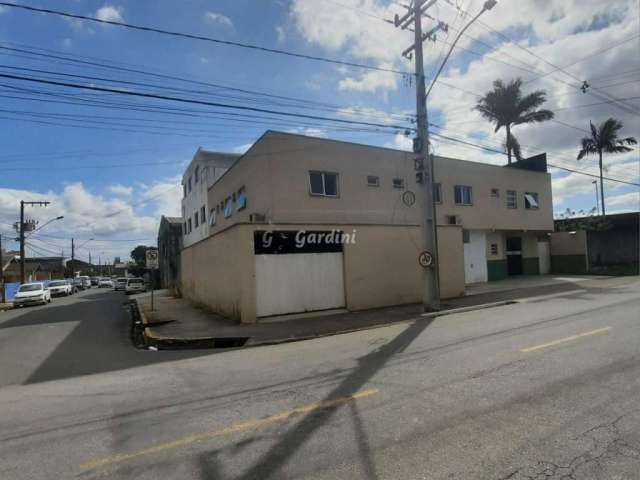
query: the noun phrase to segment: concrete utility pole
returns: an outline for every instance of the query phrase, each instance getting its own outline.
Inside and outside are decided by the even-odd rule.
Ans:
[[[426,90],[423,61],[423,42],[430,38],[434,38],[435,33],[441,29],[445,30],[449,28],[442,22],[425,34],[422,33],[422,16],[428,8],[435,4],[437,0],[414,0],[413,4],[407,7],[409,11],[402,17],[396,16],[394,22],[395,26],[406,30],[413,21],[414,27],[414,44],[403,52],[403,56],[410,58],[415,55],[416,98],[417,106],[417,136],[414,141],[414,151],[417,155],[414,162],[417,180],[424,185],[424,198],[422,208],[422,214],[424,234],[424,246],[426,254],[422,254],[429,260],[422,264],[424,268],[423,302],[425,311],[431,311],[438,310],[440,306],[440,298],[436,222],[435,208],[433,194],[434,190],[433,159],[429,152],[428,116],[426,100]]]
[[[2,255],[2,235],[0,231],[0,301],[1,303],[5,303],[5,297],[4,276],[4,259]]]
[[[34,201],[30,202],[20,201],[20,217],[19,232],[20,254],[20,282],[21,284],[25,283],[25,234],[24,209],[25,205],[36,206],[43,206],[45,207],[51,203],[48,201]]]
[[[460,38],[469,26],[473,23],[485,12],[492,9],[496,4],[496,0],[486,0],[481,11],[474,17],[460,30],[433,79],[428,90],[426,91],[423,62],[423,42],[428,39],[435,41],[435,35],[438,30],[448,31],[448,26],[441,22],[426,33],[422,34],[422,15],[438,0],[415,0],[407,7],[409,12],[400,18],[397,14],[394,20],[394,25],[403,29],[409,28],[410,23],[414,22],[414,44],[403,52],[403,56],[411,59],[415,49],[415,66],[417,110],[417,137],[414,141],[414,152],[418,155],[415,161],[416,177],[419,183],[423,183],[425,187],[423,210],[426,254],[421,254],[421,263],[424,268],[424,292],[423,299],[425,310],[439,310],[440,302],[437,226],[434,197],[434,174],[433,157],[429,152],[428,110],[427,105],[428,97],[454,48]],[[422,262],[423,258],[430,260]]]
[[[71,278],[75,278],[75,269],[74,265],[75,255],[75,249],[74,238],[71,238]]]

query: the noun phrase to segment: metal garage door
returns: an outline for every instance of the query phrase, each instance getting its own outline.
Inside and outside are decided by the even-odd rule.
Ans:
[[[304,232],[305,237],[294,231],[276,232],[266,243],[260,237],[264,232],[256,232],[254,239],[256,246],[255,256],[256,278],[256,312],[258,317],[340,308],[345,306],[343,257],[342,244],[328,244],[324,240],[319,243],[301,243],[304,238],[310,238],[310,232]]]

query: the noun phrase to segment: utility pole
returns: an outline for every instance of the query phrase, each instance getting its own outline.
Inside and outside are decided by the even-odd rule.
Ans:
[[[396,16],[394,22],[395,26],[406,30],[413,21],[414,35],[414,44],[403,52],[403,56],[410,58],[415,55],[416,98],[417,108],[417,136],[414,140],[414,152],[416,156],[414,162],[417,182],[424,185],[424,196],[421,213],[424,236],[424,251],[421,257],[428,259],[422,264],[424,271],[423,282],[423,303],[425,311],[437,311],[440,307],[440,299],[436,221],[435,207],[433,195],[434,187],[434,177],[433,158],[429,152],[429,140],[426,90],[423,61],[423,42],[428,39],[435,38],[435,34],[439,29],[446,30],[448,26],[442,22],[425,34],[422,33],[422,16],[428,8],[435,4],[437,0],[414,0],[412,4],[407,7],[409,11],[402,17]]]
[[[20,217],[19,232],[20,254],[20,284],[25,283],[25,233],[24,210],[25,205],[34,206],[43,206],[45,207],[51,203],[48,201],[28,201],[26,202],[21,200],[20,205]]]
[[[4,274],[4,259],[2,255],[2,235],[0,231],[0,301],[1,303],[5,303],[6,298],[5,297]]]
[[[75,251],[74,238],[72,238],[71,241],[71,278],[75,278],[75,267],[74,263],[75,257]]]

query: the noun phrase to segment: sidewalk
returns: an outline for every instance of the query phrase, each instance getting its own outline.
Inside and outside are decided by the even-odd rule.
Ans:
[[[159,348],[223,348],[281,343],[345,333],[418,319],[423,312],[421,305],[398,306],[357,312],[337,313],[253,324],[239,324],[212,313],[194,307],[184,300],[171,297],[164,291],[156,291],[154,300],[155,306],[154,311],[150,312],[150,294],[145,294],[134,296],[146,327],[143,332],[148,343]],[[525,298],[557,294],[579,290],[599,290],[639,282],[640,277],[627,277],[605,278],[565,277],[563,282],[543,282],[538,286],[529,286],[525,288],[490,291],[444,301],[441,312],[428,315],[439,316],[455,313],[459,309],[470,310],[502,305]]]

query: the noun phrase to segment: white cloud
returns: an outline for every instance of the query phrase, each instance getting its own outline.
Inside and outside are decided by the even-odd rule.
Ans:
[[[129,196],[133,193],[133,189],[132,187],[128,187],[124,185],[119,184],[115,184],[108,187],[107,190],[112,193],[116,195],[123,196]]]
[[[628,192],[620,195],[609,197],[605,200],[606,204],[606,207],[616,207],[625,208],[629,210],[636,211],[640,211],[640,192]]]
[[[233,153],[243,154],[253,145],[252,143],[248,143],[246,144],[240,145],[232,149]]]
[[[214,24],[218,24],[222,25],[226,27],[233,27],[233,24],[230,18],[222,14],[209,11],[204,13],[204,18],[207,23]]]
[[[124,20],[122,14],[123,10],[124,9],[120,6],[105,5],[97,10],[94,16],[100,20],[107,21],[123,22]]]
[[[285,41],[286,37],[286,33],[283,27],[279,26],[276,26],[275,29],[277,35],[277,39],[278,43],[282,43]]]
[[[367,71],[358,78],[348,77],[341,79],[338,83],[339,90],[349,90],[374,93],[378,90],[396,90],[398,85],[398,75],[391,72],[381,71]],[[381,67],[389,69],[392,65],[390,64],[382,64]]]
[[[169,192],[154,198],[152,193],[161,193],[156,183],[141,195],[142,201],[148,199],[148,203],[140,204],[140,200],[133,201],[97,194],[90,191],[81,183],[69,183],[59,191],[53,190],[40,192],[5,188],[0,188],[0,221],[3,233],[8,234],[12,224],[16,222],[19,216],[19,200],[33,201],[46,200],[52,203],[46,207],[29,207],[26,211],[26,218],[37,220],[42,225],[49,220],[61,215],[65,217],[61,220],[52,222],[30,240],[34,246],[58,252],[63,248],[68,256],[70,252],[70,237],[95,239],[83,250],[78,252],[78,256],[86,256],[89,246],[94,257],[111,258],[116,255],[127,258],[131,249],[138,243],[154,244],[160,219],[159,212],[169,205],[177,204],[177,208],[165,213],[173,216],[180,208],[180,200]],[[10,242],[6,248],[16,248],[15,242]],[[128,242],[129,238],[138,241]]]

